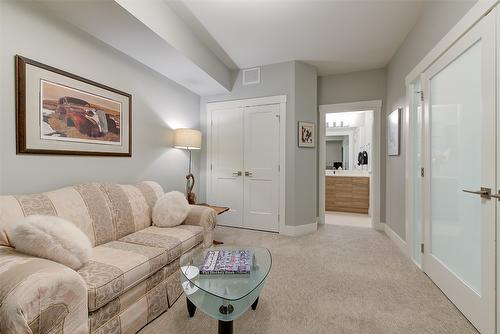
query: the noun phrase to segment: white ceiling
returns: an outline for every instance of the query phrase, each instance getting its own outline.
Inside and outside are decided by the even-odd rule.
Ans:
[[[301,60],[316,66],[320,75],[326,75],[381,68],[386,66],[418,19],[424,5],[424,1],[399,0],[388,1],[368,0],[363,1],[265,0],[182,0],[182,5],[185,9],[182,16],[198,35],[221,59],[227,56],[239,69],[293,60]],[[220,57],[221,49],[227,54]],[[178,7],[179,1],[174,0]]]

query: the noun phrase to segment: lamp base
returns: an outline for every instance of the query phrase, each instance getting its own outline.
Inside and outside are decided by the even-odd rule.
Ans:
[[[186,197],[189,204],[196,204],[196,196],[194,192],[192,192],[192,190],[194,186],[195,180],[194,175],[190,173],[191,174],[186,175]]]
[[[196,204],[197,200],[195,193],[189,193],[187,196],[188,203],[192,205]]]

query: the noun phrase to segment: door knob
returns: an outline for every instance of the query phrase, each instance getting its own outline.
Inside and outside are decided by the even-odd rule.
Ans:
[[[245,171],[245,176],[252,177],[253,175],[253,173],[248,171]]]
[[[497,194],[491,194],[490,196],[499,200],[500,202],[500,189]]]
[[[235,176],[242,176],[242,171],[236,171],[238,172],[233,172],[232,175]]]
[[[468,193],[480,195],[481,199],[482,198],[490,199],[492,197],[491,192],[491,188],[481,187],[480,190],[476,191],[468,190],[464,189],[461,191]],[[500,196],[498,195],[493,195],[493,197],[498,198],[500,199]]]

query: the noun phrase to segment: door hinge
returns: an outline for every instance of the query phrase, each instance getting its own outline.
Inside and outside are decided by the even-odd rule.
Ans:
[[[424,177],[425,174],[424,169],[422,166],[420,171],[421,177]]]
[[[280,172],[280,165],[278,165],[278,172]]]
[[[421,91],[416,92],[419,93],[420,97],[420,100],[423,101],[424,101],[424,93],[421,89]]]
[[[212,169],[212,164],[210,164],[210,169],[212,172],[213,167]]]
[[[278,214],[278,223],[280,220],[280,214]]]
[[[425,247],[424,249],[424,243],[421,243],[420,247],[421,253],[425,253],[424,252]]]
[[[210,121],[212,128],[213,126],[213,119],[211,119],[211,123]]]

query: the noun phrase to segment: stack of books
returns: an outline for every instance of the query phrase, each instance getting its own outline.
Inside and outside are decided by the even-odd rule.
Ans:
[[[204,264],[200,268],[200,275],[221,274],[246,274],[250,273],[252,266],[252,255],[250,250],[210,250],[206,252]]]

